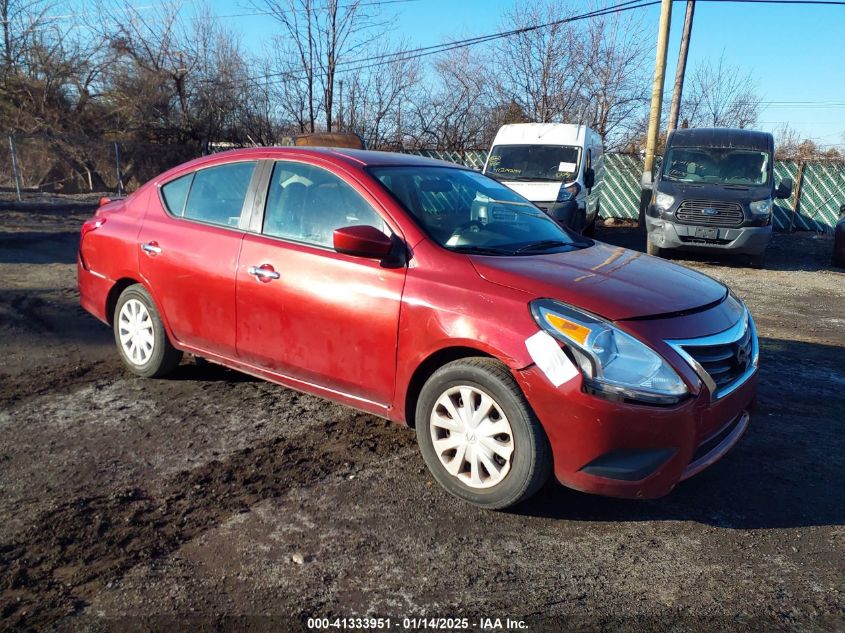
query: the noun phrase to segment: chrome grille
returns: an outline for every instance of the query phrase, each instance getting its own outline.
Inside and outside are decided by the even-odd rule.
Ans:
[[[753,358],[752,333],[750,328],[746,328],[743,336],[735,342],[720,345],[702,346],[684,345],[685,351],[697,361],[712,379],[719,391],[730,385],[739,378],[750,368]]]
[[[679,222],[687,224],[702,225],[722,227],[738,227],[744,222],[744,214],[741,206],[737,202],[705,200],[683,200],[675,214]]]
[[[740,319],[730,329],[714,335],[698,338],[682,340],[671,340],[665,341],[686,360],[707,386],[712,399],[716,400],[729,394],[747,381],[756,372],[756,361],[759,349],[755,327],[749,313],[745,309]]]

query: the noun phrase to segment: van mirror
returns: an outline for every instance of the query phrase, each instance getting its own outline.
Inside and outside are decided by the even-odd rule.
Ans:
[[[775,197],[781,199],[785,199],[791,196],[792,193],[793,183],[792,179],[784,178],[780,183],[775,191]]]
[[[842,204],[839,211],[841,220],[842,219],[845,219],[845,204]]]
[[[584,184],[586,189],[590,189],[594,186],[595,180],[595,173],[593,168],[586,168],[584,174]]]

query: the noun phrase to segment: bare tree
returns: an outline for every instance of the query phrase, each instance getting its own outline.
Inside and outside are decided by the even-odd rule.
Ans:
[[[495,95],[489,80],[491,75],[489,63],[481,54],[468,48],[461,48],[445,53],[436,60],[432,69],[434,81],[418,92],[413,104],[413,118],[411,124],[411,132],[416,146],[460,150],[474,148],[487,145],[491,139],[487,138],[491,113],[495,103]]]
[[[632,13],[622,14],[617,13],[593,18],[588,23],[585,99],[588,105],[591,124],[601,136],[606,146],[619,147],[626,145],[638,131],[638,115],[648,103],[647,61],[651,48],[645,37],[641,18]]]
[[[501,40],[494,53],[494,72],[501,102],[515,102],[533,121],[542,122],[562,121],[577,122],[586,116],[583,90],[587,75],[585,69],[587,57],[581,31],[576,29],[569,23],[558,23],[561,19],[573,14],[573,10],[560,0],[549,0],[544,4],[517,4],[506,16],[505,28],[520,29],[540,24],[558,22],[547,27],[522,32]]]
[[[681,107],[681,118],[686,119],[691,127],[727,127],[746,128],[756,126],[761,108],[761,99],[757,91],[756,83],[750,71],[743,72],[741,68],[728,64],[722,55],[715,64],[707,60],[694,70],[686,85],[686,94]]]
[[[369,49],[373,56],[389,55],[389,59],[397,59],[376,67],[364,67],[341,73],[344,89],[343,99],[338,105],[344,129],[356,132],[367,142],[367,146],[373,149],[402,149],[406,142],[406,131],[411,114],[410,103],[421,74],[418,60],[406,57],[402,48],[395,48],[387,43],[378,48]]]
[[[252,0],[253,7],[267,12],[279,23],[282,32],[276,37],[278,75],[285,83],[280,90],[283,105],[288,115],[309,131],[315,132],[319,114],[327,131],[332,131],[338,74],[355,54],[365,51],[370,43],[383,35],[388,23],[378,21],[378,3],[355,0],[321,0],[319,5],[313,0]]]

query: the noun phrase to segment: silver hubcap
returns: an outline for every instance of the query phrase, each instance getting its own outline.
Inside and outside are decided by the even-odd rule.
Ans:
[[[147,363],[152,353],[155,340],[152,320],[148,310],[140,300],[130,299],[121,308],[118,319],[118,330],[120,343],[125,355],[133,364],[141,366]]]
[[[514,447],[512,429],[502,410],[491,396],[475,387],[461,385],[445,390],[437,400],[430,417],[430,431],[435,452],[444,468],[463,483],[472,488],[486,488],[494,486],[501,482],[509,472]]]

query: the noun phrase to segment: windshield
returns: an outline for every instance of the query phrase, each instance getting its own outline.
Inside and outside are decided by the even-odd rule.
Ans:
[[[769,153],[752,150],[725,148],[697,148],[677,147],[669,150],[663,162],[663,179],[677,182],[751,186],[764,185],[768,182],[769,164]]]
[[[453,251],[495,255],[517,255],[570,250],[591,245],[589,241],[570,233],[555,222],[541,210],[502,184],[478,173],[458,168],[438,167],[401,166],[371,168],[371,173],[404,207],[438,244]]]
[[[574,180],[578,169],[580,151],[579,147],[554,145],[501,145],[492,147],[488,160],[485,172],[503,180],[532,181],[567,182]]]

